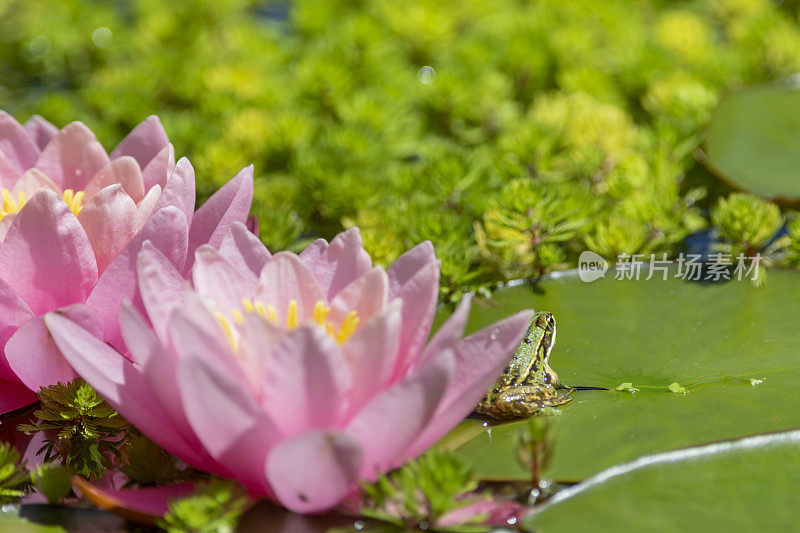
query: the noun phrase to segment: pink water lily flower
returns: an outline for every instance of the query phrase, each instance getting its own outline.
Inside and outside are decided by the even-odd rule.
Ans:
[[[61,356],[43,324],[43,314],[56,309],[124,351],[118,320],[121,299],[136,297],[136,258],[143,241],[150,240],[180,271],[187,271],[186,258],[193,258],[196,246],[209,242],[218,245],[231,222],[245,220],[252,196],[252,168],[245,169],[194,214],[195,194],[194,170],[186,158],[175,163],[174,151],[157,117],[152,116],[140,123],[109,155],[86,125],[76,121],[59,130],[37,115],[22,125],[7,113],[0,111],[0,348],[0,412],[6,412],[35,401],[38,387],[77,376]]]
[[[275,498],[290,510],[314,513],[337,505],[362,480],[369,480],[426,450],[468,414],[502,370],[525,331],[531,314],[525,311],[462,339],[469,308],[468,297],[427,343],[438,298],[439,264],[430,243],[423,243],[406,253],[386,270],[372,264],[356,228],[338,235],[330,244],[319,239],[298,255],[284,251],[273,255],[240,224],[233,224],[218,249],[209,245],[198,247],[192,273],[193,290],[187,290],[182,274],[155,246],[145,243],[137,261],[143,318],[134,303],[125,305],[121,315],[122,333],[132,358],[128,360],[69,316],[52,312],[44,319],[56,343],[76,371],[131,423],[165,449],[196,468],[238,480],[254,494]]]

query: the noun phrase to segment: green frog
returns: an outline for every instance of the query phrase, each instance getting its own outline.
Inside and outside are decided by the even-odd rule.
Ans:
[[[548,364],[550,354],[556,339],[556,326],[554,316],[546,311],[535,314],[522,341],[504,371],[475,410],[476,413],[498,420],[507,420],[526,417],[535,414],[545,407],[562,405],[572,400],[571,389],[561,388],[557,375]]]

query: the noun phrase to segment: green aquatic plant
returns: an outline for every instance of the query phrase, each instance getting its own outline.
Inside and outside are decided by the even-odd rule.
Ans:
[[[439,451],[432,451],[387,474],[383,474],[373,483],[362,484],[362,503],[359,511],[366,516],[393,523],[399,526],[419,528],[421,524],[435,525],[439,518],[465,504],[463,497],[478,487],[477,481],[473,478],[469,464],[453,454]]]
[[[72,493],[72,477],[74,473],[71,469],[63,467],[55,463],[44,463],[31,472],[31,481],[38,492],[43,495],[50,504],[57,504],[61,502]]]
[[[430,238],[442,257],[442,297],[455,299],[468,290],[485,289],[509,278],[534,276],[574,265],[581,247],[607,253],[635,250],[677,253],[685,236],[709,224],[697,202],[714,205],[720,194],[714,178],[703,171],[694,156],[720,97],[739,86],[788,77],[800,69],[800,33],[790,8],[758,0],[696,0],[682,3],[609,1],[471,2],[445,8],[435,0],[412,0],[401,10],[386,0],[370,3],[297,1],[289,4],[254,0],[87,2],[80,0],[12,0],[1,5],[0,94],[6,108],[21,119],[38,112],[60,126],[80,117],[110,145],[143,118],[157,111],[180,155],[188,155],[196,166],[200,200],[207,198],[235,169],[253,161],[256,169],[254,208],[264,242],[273,250],[298,250],[315,237],[329,238],[353,224],[361,226],[369,253],[386,265],[411,245]],[[508,197],[525,180],[556,195],[564,211],[556,213],[527,191],[510,203]],[[531,240],[530,222],[558,225],[558,231]],[[606,217],[587,224],[593,210],[582,208],[588,191]],[[630,235],[620,241],[619,228],[630,228]]]
[[[24,464],[20,459],[19,453],[13,448],[11,444],[4,442],[0,444],[0,504],[5,504],[13,502],[17,500],[24,495],[24,488],[30,482],[30,478]]]
[[[199,485],[195,492],[189,496],[170,502],[168,513],[158,521],[158,526],[170,533],[223,533],[235,531],[236,526],[247,505],[248,501],[244,489],[230,481],[215,478]]]
[[[730,244],[732,251],[737,252],[743,252],[749,255],[759,252],[773,239],[783,223],[783,217],[778,206],[748,193],[734,193],[725,198],[721,198],[711,213],[711,220],[723,239]]]
[[[119,448],[125,437],[131,430],[127,422],[121,417],[86,383],[79,378],[68,383],[60,383],[47,387],[43,387],[39,392],[40,407],[33,414],[39,421],[18,426],[19,430],[28,433],[44,432],[44,443],[36,454],[43,454],[44,461],[50,461],[57,458],[66,466],[78,474],[93,478],[99,478],[109,469],[113,467],[113,459],[119,456]]]

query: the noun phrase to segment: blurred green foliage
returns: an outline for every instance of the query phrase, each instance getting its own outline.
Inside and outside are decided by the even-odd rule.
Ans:
[[[454,454],[441,451],[431,451],[386,474],[381,474],[374,483],[363,483],[361,488],[359,512],[365,516],[392,523],[406,531],[436,528],[437,520],[451,512],[479,500],[485,495],[475,492],[478,487],[478,481],[474,478],[469,464]],[[480,516],[473,516],[475,522],[480,522]]]
[[[647,251],[675,253],[685,235],[704,227],[718,191],[693,156],[719,97],[740,86],[792,75],[800,70],[800,40],[796,3],[753,0],[658,1],[514,0],[447,2],[439,0],[367,1],[141,0],[7,0],[0,3],[0,103],[22,121],[35,112],[60,125],[80,118],[110,147],[146,115],[159,113],[178,153],[188,155],[197,169],[199,194],[204,198],[250,161],[256,164],[257,182],[254,210],[261,222],[261,236],[271,249],[298,248],[315,236],[330,238],[346,226],[360,225],[369,251],[383,265],[420,240],[432,239],[442,263],[444,297],[506,279],[535,276],[573,264],[584,247],[606,255]]]
[[[61,502],[72,493],[72,477],[74,474],[72,470],[61,466],[55,463],[44,463],[31,471],[30,478],[37,491],[45,497],[48,503],[55,505]]]
[[[230,481],[217,478],[213,478],[206,482],[198,484],[193,494],[184,498],[173,500],[169,503],[169,511],[162,519],[158,520],[157,525],[168,533],[233,533],[240,517],[248,505],[248,498],[243,488]]]
[[[763,249],[769,242],[780,228],[783,222],[780,210],[776,205],[746,193],[733,193],[726,198],[722,198],[713,209],[711,218],[721,237],[741,250],[736,251],[753,253]]]
[[[24,495],[25,485],[31,480],[25,466],[25,462],[21,460],[19,453],[8,443],[4,442],[0,444],[0,505],[4,505],[16,501]]]

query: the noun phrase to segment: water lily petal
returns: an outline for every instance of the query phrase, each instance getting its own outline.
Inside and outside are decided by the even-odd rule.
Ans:
[[[469,315],[473,295],[467,294],[462,299],[453,313],[441,326],[436,332],[426,346],[420,359],[420,365],[429,359],[447,348],[453,348],[462,338]]]
[[[279,320],[285,319],[289,302],[295,300],[298,306],[298,314],[301,320],[306,320],[311,317],[316,302],[325,299],[321,290],[312,274],[302,263],[297,256],[288,252],[279,252],[270,258],[262,269],[254,299],[275,307]]]
[[[141,523],[153,523],[167,513],[170,502],[190,496],[196,489],[196,482],[186,482],[172,485],[153,487],[141,487],[130,489],[114,489],[93,484],[81,477],[75,476],[73,481],[83,497],[99,508],[113,513],[126,519]]]
[[[247,388],[248,380],[241,368],[236,362],[237,358],[232,347],[223,333],[219,324],[196,298],[192,293],[186,292],[185,297],[187,303],[185,307],[174,311],[168,325],[168,336],[167,343],[171,353],[180,360],[189,357],[196,357],[207,361],[212,365],[223,369],[228,379],[237,383],[241,388]]]
[[[23,126],[29,138],[37,145],[40,150],[44,148],[49,141],[59,132],[58,128],[42,117],[35,114],[26,121]]]
[[[388,278],[382,267],[375,267],[364,275],[354,280],[338,293],[331,302],[331,318],[335,320],[342,320],[352,311],[357,312],[361,321],[366,321],[385,307],[387,301],[388,291]]]
[[[282,441],[274,447],[268,458],[266,466],[266,474],[279,502],[290,510],[300,513],[310,513],[324,511],[336,505],[354,489],[362,460],[362,451],[357,441],[346,433],[322,431],[312,431],[291,439]]]
[[[0,248],[0,276],[30,307],[34,314],[40,314],[56,308],[84,301],[97,280],[98,275],[97,266],[91,244],[83,228],[64,202],[52,191],[40,191],[29,200],[13,221]]]
[[[157,185],[162,189],[166,186],[169,175],[171,175],[175,167],[175,157],[173,145],[169,144],[159,151],[146,166],[142,168],[142,174],[144,187],[147,191]]]
[[[92,197],[77,216],[91,243],[97,262],[98,270],[101,274],[111,262],[131,240],[138,230],[137,209],[135,203],[119,184],[114,184],[103,189]]]
[[[132,356],[141,369],[141,374],[148,384],[151,392],[177,430],[190,445],[199,452],[202,448],[187,420],[184,411],[181,396],[178,390],[176,362],[163,346],[156,338],[152,331],[139,314],[127,302],[122,308],[120,315],[121,332],[126,343],[130,348]]]
[[[414,274],[412,278],[406,281],[398,290],[397,297],[404,301],[403,322],[401,337],[400,356],[396,370],[397,376],[402,377],[415,365],[427,340],[433,320],[438,299],[439,267],[438,262],[429,262]]]
[[[175,429],[160,406],[154,399],[147,384],[134,365],[108,345],[67,318],[54,313],[48,313],[44,319],[47,327],[61,352],[75,370],[113,407],[127,420],[163,448],[190,464],[197,464],[203,462]]]
[[[472,502],[447,512],[436,521],[436,528],[456,528],[479,524],[485,526],[492,526],[503,528],[508,525],[516,523],[531,510],[520,502],[504,500],[501,495],[489,499],[484,499]]]
[[[37,391],[42,387],[52,385],[60,381],[66,383],[78,376],[62,356],[44,323],[43,317],[39,316],[32,319],[22,325],[9,339],[5,347],[5,356],[9,366],[23,384],[33,391]],[[79,325],[94,335],[100,333],[100,320],[93,311],[84,305],[77,304],[60,309],[56,312]]]
[[[320,255],[318,260],[313,264],[312,271],[328,300],[332,300],[341,290],[357,278],[367,273],[372,267],[372,262],[370,257],[363,248],[362,241],[358,228],[352,228],[337,235]]]
[[[188,230],[184,214],[176,207],[165,207],[155,212],[142,229],[107,267],[87,300],[87,304],[96,311],[103,321],[104,339],[119,349],[124,349],[117,318],[122,301],[131,300],[137,309],[144,310],[138,290],[136,266],[138,254],[144,241],[148,240],[178,268],[182,268],[186,255]]]
[[[0,346],[5,346],[6,343],[20,325],[30,320],[34,316],[29,307],[13,290],[6,282],[0,279]],[[16,376],[9,366],[4,357],[0,357],[0,380],[6,380],[14,382],[18,382]],[[5,412],[0,409],[0,413]]]
[[[364,457],[360,473],[363,478],[374,480],[379,474],[397,466],[408,456],[403,453],[426,426],[437,408],[455,371],[455,358],[451,352],[446,352],[420,369],[407,379],[380,393],[357,414],[347,427],[347,432],[355,436],[364,449]]]
[[[235,222],[245,222],[248,216],[253,196],[253,166],[251,165],[242,170],[214,194],[198,209],[192,222],[190,236],[190,250],[191,254],[199,246],[206,243],[218,248],[231,224]],[[192,255],[189,260],[194,260]]]
[[[11,189],[12,197],[16,199],[21,191],[29,198],[33,196],[38,191],[44,189],[53,191],[60,196],[62,192],[53,181],[41,171],[35,168],[31,168],[24,172],[16,182]]]
[[[185,411],[190,424],[210,454],[222,464],[239,481],[252,490],[263,492],[269,491],[264,472],[258,470],[257,465],[264,465],[269,451],[278,436],[277,431],[247,389],[241,388],[240,384],[227,378],[227,373],[218,369],[219,365],[197,357],[187,357],[178,363],[178,383]]]
[[[4,240],[6,235],[12,224],[17,215],[16,213],[6,215],[3,219],[0,220],[0,244]]]
[[[469,336],[457,343],[453,350],[456,357],[455,375],[459,378],[451,381],[436,412],[427,426],[417,438],[408,453],[414,455],[423,451],[437,441],[461,420],[471,412],[503,370],[526,331],[532,315],[531,311],[523,311]],[[435,361],[441,353],[431,358]]]
[[[38,401],[38,396],[26,387],[15,382],[0,380],[0,414],[4,414],[20,408]]]
[[[24,173],[27,169],[35,165],[40,153],[40,149],[28,135],[24,128],[10,115],[0,109],[0,152],[12,167],[20,174]]]
[[[147,193],[142,201],[137,205],[137,224],[140,229],[145,225],[153,212],[162,192],[160,185],[154,185]]]
[[[156,204],[155,210],[168,206],[174,206],[180,209],[184,214],[188,225],[191,227],[194,214],[195,196],[195,172],[189,160],[184,157],[179,160],[169,177]],[[193,249],[187,252],[193,254]]]
[[[392,376],[396,364],[400,341],[401,318],[403,302],[395,299],[380,313],[359,327],[349,340],[342,347],[347,361],[353,373],[353,386],[350,392],[351,413],[358,410],[377,393],[385,388]]]
[[[252,273],[253,282],[257,282],[264,265],[271,255],[262,242],[240,222],[233,222],[221,243],[219,249],[220,254],[232,264],[239,271],[245,274]]]
[[[135,127],[119,144],[113,151],[111,155],[112,159],[119,158],[123,156],[132,156],[138,163],[141,168],[145,168],[148,163],[159,153],[161,149],[169,143],[169,140],[158,117],[152,114]]]
[[[187,282],[181,275],[172,262],[153,245],[150,240],[143,242],[142,246],[137,258],[137,277],[140,294],[146,311],[160,340],[167,339],[167,325],[173,310],[183,307],[185,291]]]
[[[263,375],[261,404],[283,435],[287,437],[315,428],[333,429],[340,425],[343,416],[347,411],[346,395],[351,383],[351,374],[340,349],[332,339],[317,326],[302,326],[285,335],[273,352]]]
[[[309,270],[313,271],[314,266],[328,246],[328,242],[324,239],[318,238],[306,247],[299,255],[300,260]]]
[[[99,171],[89,182],[84,189],[87,197],[90,197],[106,187],[115,184],[121,184],[125,192],[137,204],[144,198],[145,192],[142,174],[139,165],[135,159],[129,156],[124,156],[113,160]]]
[[[21,174],[18,168],[0,151],[0,187],[8,189],[11,189],[19,178],[20,174]]]
[[[224,313],[228,313],[231,309],[240,309],[242,305],[242,299],[252,295],[256,286],[256,279],[245,275],[224,258],[218,250],[208,245],[197,248],[195,263],[191,273],[195,289],[203,301],[214,302],[214,307]]]
[[[93,132],[81,122],[73,122],[65,127],[47,144],[36,162],[35,166],[49,177],[62,189],[83,190],[85,186],[110,160],[104,148],[97,140]]]
[[[261,379],[266,367],[270,364],[272,353],[283,337],[287,334],[287,330],[280,326],[265,320],[259,315],[251,313],[244,315],[242,322],[238,327],[239,334],[237,354],[249,383],[255,394],[260,397],[262,385]]]
[[[430,241],[424,241],[402,255],[391,265],[387,271],[390,285],[389,292],[389,298],[391,299],[397,296],[401,287],[414,277],[421,269],[429,264],[437,262],[434,251],[433,246]]]

